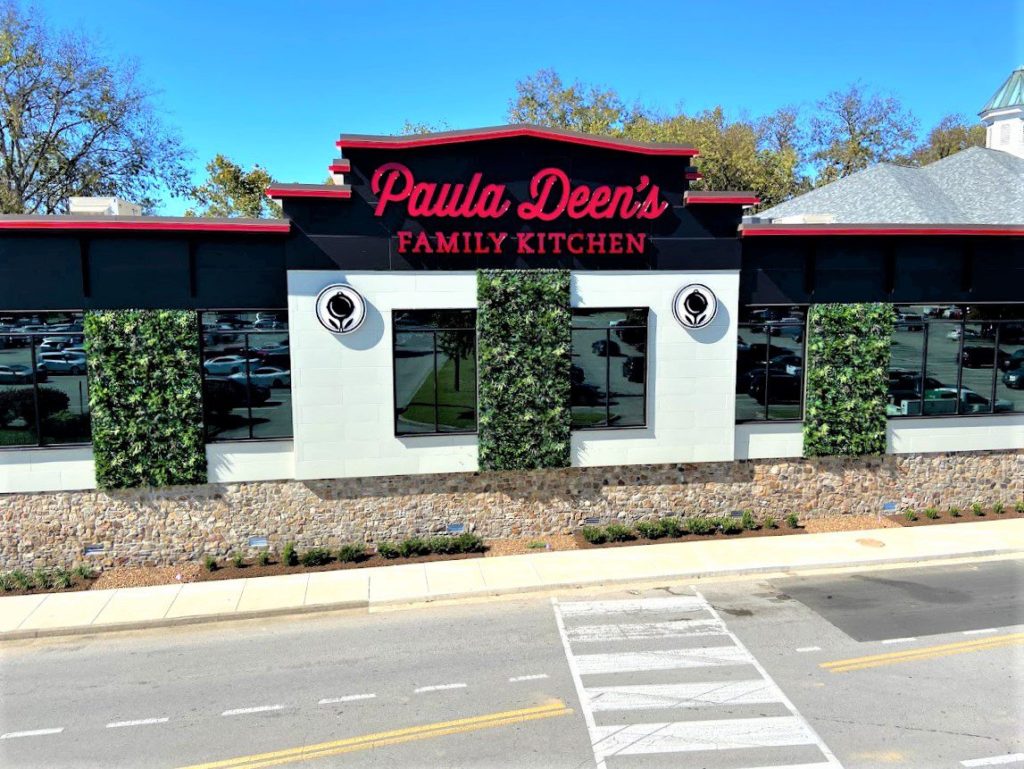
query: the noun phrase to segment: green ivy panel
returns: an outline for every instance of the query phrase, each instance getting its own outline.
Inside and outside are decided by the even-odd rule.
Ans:
[[[85,317],[84,331],[88,360],[89,390],[93,443],[98,485],[106,489],[198,484],[207,482],[197,315],[193,312],[157,310],[89,311]]]
[[[571,343],[570,274],[563,270],[486,270],[478,272],[479,459],[481,470],[523,470],[570,466],[570,367]]]
[[[804,424],[804,453],[806,457],[877,455],[884,454],[886,449],[886,410],[891,341],[895,317],[893,306],[886,304],[822,304],[809,307],[806,365],[806,404]]]

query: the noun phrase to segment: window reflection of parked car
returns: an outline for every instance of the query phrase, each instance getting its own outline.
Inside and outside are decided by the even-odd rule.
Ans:
[[[1024,366],[1018,366],[1004,373],[1002,379],[1003,384],[1012,389],[1024,389]]]
[[[258,319],[253,325],[253,329],[266,330],[274,330],[283,329],[287,327],[286,323],[272,318],[267,318],[263,319]]]
[[[226,414],[236,409],[262,405],[269,399],[271,394],[269,388],[253,384],[247,389],[244,383],[240,383],[228,377],[208,377],[204,384],[204,405],[207,412],[222,415]]]
[[[765,405],[767,399],[770,405],[793,404],[799,404],[802,398],[801,391],[801,378],[784,373],[770,372],[767,376],[763,375],[752,380],[750,388],[750,394],[759,405]]]
[[[996,399],[994,410],[990,406],[990,400],[967,388],[962,388],[960,394],[960,413],[986,413],[990,411],[1005,412],[1013,410],[1013,402],[1003,399]],[[948,387],[925,391],[925,401],[957,401],[957,388]]]
[[[620,346],[615,341],[601,340],[597,340],[592,345],[592,350],[595,355],[602,357],[617,357],[622,355]]]
[[[622,368],[623,377],[628,381],[636,383],[643,383],[645,380],[645,359],[642,357],[628,357],[623,361]]]
[[[208,374],[215,375],[234,374],[242,371],[248,365],[249,369],[259,365],[263,362],[257,358],[247,358],[237,355],[229,355],[216,357],[208,360],[203,363],[204,368]]]
[[[86,372],[86,359],[84,355],[78,355],[65,352],[56,352],[54,353],[44,353],[37,356],[38,366],[49,373],[79,375]]]
[[[1011,356],[1002,350],[996,351],[995,347],[969,346],[963,348],[962,353],[956,357],[965,368],[991,368],[998,361],[999,368],[1005,370],[1009,364]]]
[[[801,356],[794,354],[784,354],[773,357],[768,364],[769,370],[784,372],[791,375],[798,376],[802,372],[803,360]]]
[[[948,332],[945,336],[949,339],[958,340],[961,338],[961,333],[963,330],[963,335],[965,339],[970,338],[978,338],[979,336],[978,332],[971,328],[962,329],[962,327],[958,326]]]
[[[897,312],[896,322],[899,324],[900,330],[911,331],[923,331],[924,327],[924,319],[921,314],[901,312]]]
[[[262,366],[255,369],[249,374],[248,378],[250,382],[260,386],[269,387],[281,387],[290,386],[290,371],[285,370],[275,367]],[[229,378],[244,384],[246,381],[246,373],[243,371],[230,375]]]
[[[8,365],[0,365],[0,384],[31,384],[33,380],[32,373],[30,367],[18,364],[12,364]],[[45,370],[37,370],[36,382],[45,382],[47,378]]]

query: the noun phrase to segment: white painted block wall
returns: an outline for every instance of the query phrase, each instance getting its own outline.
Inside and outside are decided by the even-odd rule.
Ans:
[[[602,271],[572,273],[572,306],[584,308],[649,307],[648,330],[648,384],[647,427],[601,431],[575,431],[572,436],[572,466],[613,466],[629,464],[728,461],[734,458],[736,342],[739,271],[637,272]],[[686,330],[672,316],[672,302],[677,290],[690,283],[704,283],[714,292],[720,305],[712,324],[700,330]]]
[[[368,272],[290,271],[288,275],[290,344],[291,348],[295,479],[314,479],[470,471],[477,470],[477,436],[394,436],[392,310],[477,308],[475,272]],[[321,326],[315,317],[315,300],[321,289],[333,283],[349,283],[367,300],[367,316],[361,329],[349,335],[337,336]]]

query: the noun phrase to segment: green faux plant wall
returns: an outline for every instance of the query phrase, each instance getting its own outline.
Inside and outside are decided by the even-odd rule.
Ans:
[[[158,310],[118,310],[86,312],[84,329],[88,366],[92,433],[98,486],[107,489],[207,483],[197,316],[194,312]]]
[[[523,470],[570,466],[570,369],[571,343],[570,274],[563,270],[486,270],[478,272],[479,462],[481,470]]]
[[[884,454],[886,449],[886,410],[891,343],[895,314],[891,304],[833,304],[813,305],[809,308],[806,362],[806,403],[804,423],[804,453],[806,457],[877,455]]]

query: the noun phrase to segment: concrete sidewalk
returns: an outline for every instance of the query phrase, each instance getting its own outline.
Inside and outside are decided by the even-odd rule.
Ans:
[[[147,587],[19,596],[0,598],[0,640],[150,627],[392,604],[408,604],[461,597],[484,596],[638,581],[699,579],[715,576],[797,571],[1024,553],[1024,519],[928,526],[700,542],[680,542],[641,546],[553,552],[253,578]]]

